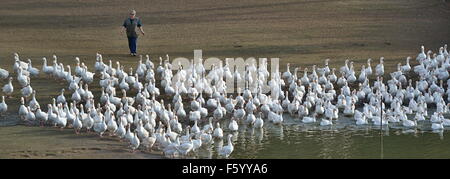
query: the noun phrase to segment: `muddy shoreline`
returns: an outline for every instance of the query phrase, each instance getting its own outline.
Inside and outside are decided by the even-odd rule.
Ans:
[[[78,135],[74,134],[73,129],[65,129],[61,131],[59,128],[32,126],[17,125],[13,126],[5,126],[0,128],[0,158],[17,158],[58,159],[74,158],[85,159],[100,159],[104,158],[113,159],[155,159],[162,158],[161,152],[151,152],[137,151],[133,153],[127,146],[126,142],[122,142],[116,137],[105,136],[101,138],[96,133],[82,133]]]

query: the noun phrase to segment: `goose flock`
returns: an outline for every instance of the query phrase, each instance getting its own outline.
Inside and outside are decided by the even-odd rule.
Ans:
[[[15,90],[12,83],[18,83],[20,87],[20,106],[18,112],[21,121],[27,124],[73,129],[76,134],[83,132],[96,133],[101,137],[105,135],[118,138],[128,143],[131,150],[161,150],[166,157],[175,158],[193,156],[203,147],[211,147],[215,140],[224,140],[228,143],[217,148],[218,155],[228,159],[234,149],[232,136],[239,128],[239,124],[247,125],[252,128],[262,129],[268,123],[283,125],[283,114],[289,115],[299,123],[333,126],[341,115],[353,118],[355,125],[375,125],[388,127],[393,124],[416,129],[419,122],[428,125],[433,130],[445,130],[444,126],[450,126],[450,120],[443,116],[449,112],[450,102],[450,81],[449,77],[450,57],[445,44],[436,54],[430,50],[426,52],[423,45],[416,59],[417,65],[412,67],[410,63],[411,57],[407,57],[404,65],[399,63],[395,72],[385,74],[383,56],[373,70],[369,58],[358,74],[351,60],[346,60],[344,66],[337,69],[328,67],[329,59],[325,60],[325,65],[321,67],[314,65],[311,70],[303,68],[303,76],[299,76],[300,67],[295,68],[293,74],[289,63],[284,73],[277,70],[269,74],[266,60],[258,66],[248,63],[242,75],[227,63],[213,66],[208,72],[201,60],[173,71],[169,56],[159,58],[159,65],[155,65],[147,54],[144,62],[142,54],[136,67],[126,71],[118,60],[114,67],[111,59],[108,64],[104,63],[101,54],[96,54],[95,71],[89,71],[88,66],[77,57],[75,61],[76,65],[73,72],[70,65],[64,66],[54,54],[52,64],[44,56],[42,69],[35,68],[29,59],[24,63],[15,52],[13,67],[15,78],[6,70],[0,68],[0,79],[8,82],[2,88],[3,96],[0,105],[0,115],[7,115],[8,107],[4,97],[10,98]],[[36,99],[37,92],[31,87],[31,80],[43,74],[48,78],[63,82],[67,84],[44,110]],[[237,93],[227,94],[225,78],[233,78],[238,82],[245,82],[245,89],[237,88]],[[96,77],[102,92],[95,97],[89,87],[94,81]],[[268,85],[272,91],[268,94],[262,92],[262,85]],[[383,75],[391,78],[385,82]],[[435,110],[431,115],[428,109]],[[371,84],[369,79],[375,79]],[[117,95],[118,90],[122,96]]]

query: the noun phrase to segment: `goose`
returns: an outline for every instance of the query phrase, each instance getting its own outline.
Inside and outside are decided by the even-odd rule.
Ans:
[[[337,80],[337,76],[335,74],[336,69],[334,68],[333,68],[330,75],[327,76],[327,79],[332,83],[336,82]]]
[[[28,112],[27,106],[26,108],[25,105],[25,101],[23,97],[21,97],[21,104],[19,108],[19,116],[22,117],[20,118],[24,120]]]
[[[403,73],[407,73],[411,70],[410,61],[411,57],[407,57],[406,60],[406,64],[402,66],[401,65],[401,70]]]
[[[164,149],[163,150],[163,155],[164,155],[168,158],[174,158],[180,154],[179,148],[180,144],[180,142],[178,138],[173,143],[169,138],[169,136],[162,136],[162,139],[165,139],[163,140],[161,140],[160,145],[161,143],[160,148]]]
[[[132,152],[136,152],[134,151],[139,147],[140,143],[140,141],[136,133],[134,133],[134,135],[132,134],[133,136],[130,141],[130,146],[132,150]]]
[[[362,67],[359,78],[358,77],[358,81],[362,83],[366,80],[367,76],[365,67],[363,64]]]
[[[236,118],[232,118],[229,124],[229,127],[228,125],[229,130],[235,132],[233,131],[238,131],[238,125],[235,119]]]
[[[345,74],[343,73],[341,73],[341,77],[339,77],[336,83],[337,85],[341,87],[345,85],[346,83],[347,85],[347,79],[346,81]]]
[[[53,108],[51,104],[48,104],[48,110],[47,115],[48,119],[51,123],[56,124],[57,118],[57,113],[56,115],[53,111]]]
[[[4,85],[2,89],[3,93],[4,93],[8,96],[11,96],[12,92],[13,94],[14,88],[12,84],[12,79],[14,78],[10,77],[9,78],[8,83]]]
[[[355,73],[353,69],[353,62],[351,62],[351,67],[348,72],[347,81],[348,83],[352,83],[356,82],[357,78],[356,79]]]
[[[39,75],[39,71],[38,69],[33,67],[32,64],[31,59],[28,59],[28,62],[27,71],[31,73],[29,74],[35,77]]]
[[[90,99],[93,99],[94,97],[93,93],[89,90],[88,85],[89,84],[85,84],[84,87],[85,87],[84,92],[85,90],[84,96],[84,100],[87,101]],[[126,95],[125,96],[126,98]]]
[[[139,81],[138,75],[136,73],[135,76],[136,81],[133,83],[132,82],[133,86],[133,89],[138,90],[136,91],[142,90],[144,89],[144,85],[140,82]],[[166,94],[173,94],[173,92],[171,91],[167,92],[166,90]]]
[[[254,128],[261,129],[263,127],[264,123],[263,118],[262,120],[261,116],[262,115],[260,111],[258,118],[256,118],[255,123],[253,125]]]
[[[383,76],[384,74],[384,57],[380,57],[380,64],[377,65],[375,71],[376,75],[379,76]]]
[[[33,89],[29,83],[28,85],[27,85],[23,88],[21,89],[21,93],[23,97],[27,98],[28,97],[33,93]]]
[[[28,85],[30,82],[29,77],[23,74],[23,72],[21,68],[19,68],[19,73],[17,75],[17,81],[19,81],[20,86],[24,87]]]
[[[224,109],[220,106],[220,102],[217,102],[218,107],[214,110],[213,114],[213,118],[217,120],[219,120],[223,118],[224,116],[224,112],[225,114],[226,110],[222,110]],[[235,108],[233,107],[232,107],[233,109]]]
[[[325,113],[325,109],[324,106],[323,106],[321,101],[320,101],[316,103],[315,109],[315,113],[318,113],[316,114],[321,115]]]
[[[52,75],[54,71],[54,70],[53,66],[48,66],[47,63],[47,59],[44,57],[42,58],[43,62],[42,70],[45,74],[50,75]]]
[[[329,67],[329,63],[330,59],[325,59],[325,67],[320,69],[318,69],[319,73],[323,74],[321,75],[326,75],[330,73],[331,71]]]
[[[219,138],[219,139],[223,138],[223,131],[220,127],[220,123],[218,121],[216,124],[216,127],[213,132],[213,137],[215,138]]]
[[[303,123],[312,123],[316,122],[316,114],[313,114],[312,117],[304,116],[302,120]]]
[[[60,103],[65,104],[66,103],[66,99],[64,95],[65,89],[63,89],[65,88],[61,89],[61,94],[58,96],[56,101],[58,102],[56,103]]]
[[[279,113],[274,116],[276,117],[272,119],[272,122],[277,125],[279,125],[283,123],[283,117],[281,112],[277,112]]]
[[[27,108],[27,113],[25,117],[26,121],[34,121],[36,119],[35,115],[31,110],[29,106]]]
[[[76,134],[79,134],[81,129],[82,129],[83,125],[82,124],[82,120],[81,122],[80,117],[75,117],[73,124],[73,128]]]
[[[344,112],[344,115],[349,116],[353,116],[355,112],[355,105],[353,99],[350,104],[346,104],[345,107],[343,114]]]
[[[56,114],[57,115],[56,120],[56,125],[60,127],[61,130],[66,127],[67,123],[67,118],[60,113],[62,112],[57,111]]]
[[[333,124],[332,121],[331,117],[329,120],[328,120],[324,118],[323,118],[320,123],[321,126],[328,126]]]
[[[201,119],[202,118],[206,118],[208,115],[208,110],[206,108],[202,107],[199,109]]]
[[[37,109],[35,114],[36,120],[40,121],[41,126],[43,126],[45,123],[46,122],[48,121],[48,114],[44,112],[41,110],[39,105],[38,104]]]
[[[139,121],[135,130],[135,131],[140,139],[144,139],[148,137],[149,137],[149,133],[143,126],[142,121]],[[175,135],[171,138],[176,138],[176,133],[172,133],[170,130],[170,125],[168,125],[168,129],[167,131],[168,135]]]
[[[123,123],[121,122],[122,118],[119,118],[118,120],[119,124],[117,129],[115,133],[120,139],[126,138],[125,137],[125,136],[127,132],[125,128]]]
[[[29,105],[32,111],[36,111],[39,105],[38,101],[36,99],[36,92],[37,91],[33,90],[32,95],[32,99],[30,100]]]
[[[188,153],[192,151],[193,145],[192,140],[190,137],[189,140],[185,142],[183,142],[180,146],[179,144],[178,151],[179,151],[181,155],[186,156],[187,156]]]
[[[285,98],[282,102],[282,106],[284,111],[287,111],[288,105],[291,103],[288,97],[288,91],[286,91],[285,94]]]
[[[360,115],[358,115],[358,118],[356,114],[355,115],[356,125],[364,125],[368,124],[368,121],[365,115],[362,113],[358,111]]]
[[[8,106],[5,101],[5,96],[2,96],[2,103],[0,103],[0,116],[1,116],[7,112]]]
[[[97,53],[96,54],[96,60],[95,65],[94,67],[97,72],[100,72],[105,70],[107,66],[108,65],[104,64],[103,59],[101,54]]]
[[[130,142],[131,144],[131,139],[132,141],[134,137],[134,133],[132,133],[130,128],[130,124],[128,124],[127,127],[127,131],[125,135],[126,142],[127,140],[129,144]]]
[[[447,49],[447,44],[445,44],[443,48],[444,48],[444,52],[443,52],[446,57],[449,57],[449,53]]]
[[[421,47],[421,52],[417,55],[416,59],[417,61],[421,61],[427,58],[427,55],[425,53],[425,49],[423,45]]]
[[[443,130],[444,128],[443,123],[441,122],[437,123],[432,123],[431,128],[433,130]]]
[[[3,79],[7,79],[9,76],[9,72],[7,70],[0,68],[0,78]]]
[[[73,93],[71,98],[74,103],[76,104],[80,102],[81,100],[81,96],[78,91],[78,90],[79,89],[81,88],[77,88],[77,90],[73,91],[75,92]]]
[[[92,115],[86,114],[83,113],[85,112],[81,112],[81,115],[79,115],[85,118],[82,118],[83,128],[84,126],[89,133],[90,129],[94,126],[94,119],[90,116]],[[80,108],[82,108],[83,110],[83,108],[80,104]]]
[[[234,111],[233,116],[234,118],[239,119],[243,119],[246,113],[244,109],[243,109],[244,107],[244,103],[241,103],[241,106],[237,109]]]
[[[129,85],[125,80],[125,78],[122,78],[121,83],[120,82],[119,87],[120,89],[128,91],[130,88],[129,89]]]
[[[210,131],[202,130],[200,137],[202,143],[207,145],[211,143],[212,139],[212,134],[211,136]]]
[[[200,120],[201,116],[200,111],[190,111],[189,117],[190,121],[196,121]]]
[[[412,121],[414,120],[403,119],[402,121],[402,125],[405,127],[416,127],[417,125],[417,121],[416,120]]]
[[[443,127],[444,126],[450,126],[450,119],[446,119],[442,117],[444,116],[441,116],[442,120]]]
[[[24,62],[20,60],[19,55],[16,53],[14,53],[14,58],[15,62],[13,70],[17,72],[18,69],[26,69],[27,67],[27,63]]]
[[[86,67],[83,63],[83,72],[81,78],[82,76],[83,81],[85,81],[87,83],[91,83],[93,82],[93,78],[95,74],[96,73],[89,72],[87,66]]]
[[[309,79],[307,75],[308,69],[309,68],[305,68],[304,70],[304,74],[302,78],[301,79],[301,85],[305,85],[305,86],[309,85]]]
[[[192,128],[191,127],[191,131],[193,134],[197,134],[200,133],[200,129],[197,124],[197,120],[193,122],[195,123],[194,124]]]
[[[79,57],[75,57],[76,66],[75,69],[75,75],[78,76],[82,76],[83,70],[81,66],[80,65],[80,61]]]
[[[348,65],[348,64],[350,60],[348,59],[345,60],[345,65],[340,68],[340,72],[345,75],[346,73],[347,75],[350,69]]]
[[[372,75],[373,71],[372,73],[371,61],[373,60],[369,58],[367,61],[367,67],[365,69],[365,75],[368,76]]]
[[[142,145],[146,147],[147,151],[149,149],[151,150],[153,146],[156,142],[156,138],[154,133],[151,133],[150,136],[142,140]]]
[[[213,118],[211,116],[208,120],[208,124],[204,125],[202,130],[203,130],[207,132],[212,132],[214,129],[214,127],[212,123]]]
[[[421,113],[417,112],[414,118],[416,121],[425,121],[425,115],[424,117],[423,113]]]
[[[245,122],[250,125],[252,125],[256,122],[256,118],[254,114],[253,113],[249,113],[251,114],[248,114],[246,119]]]
[[[382,121],[380,116],[373,116],[372,120],[375,126],[386,125],[390,124],[389,123],[389,119],[388,121],[386,113],[383,113],[383,117]]]
[[[232,142],[232,134],[229,134],[228,137],[228,145],[223,147],[219,152],[219,155],[224,157],[227,158],[228,158],[233,151],[234,149]]]
[[[192,151],[194,151],[194,152],[199,148],[201,147],[203,143],[202,139],[204,138],[200,137],[201,138],[192,140]],[[203,134],[210,135],[203,132],[205,131],[202,131],[202,137],[203,135]]]
[[[114,134],[116,134],[116,132],[118,129],[117,122],[113,119],[112,119],[108,121],[107,125],[107,129],[109,132],[110,136]],[[122,126],[123,128],[123,125]]]

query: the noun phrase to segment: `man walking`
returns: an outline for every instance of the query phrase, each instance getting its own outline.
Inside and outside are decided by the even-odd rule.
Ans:
[[[130,53],[132,56],[136,56],[137,54],[137,37],[138,39],[137,29],[137,27],[142,34],[142,35],[146,35],[145,34],[143,30],[142,25],[140,18],[136,17],[136,12],[135,10],[131,10],[128,18],[124,21],[123,26],[121,32],[122,32],[126,30],[130,52]]]

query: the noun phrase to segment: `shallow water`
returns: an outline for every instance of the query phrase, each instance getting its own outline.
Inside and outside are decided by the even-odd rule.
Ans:
[[[406,128],[398,126],[398,124],[390,124],[388,128],[384,126],[380,135],[380,127],[371,125],[361,126],[355,126],[353,119],[342,117],[332,126],[321,126],[317,123],[313,124],[303,124],[298,119],[294,119],[285,114],[284,117],[285,120],[282,126],[266,123],[264,128],[261,130],[250,128],[245,129],[245,125],[240,125],[240,129],[236,136],[232,137],[235,141],[235,151],[232,153],[231,158],[337,158],[450,158],[450,138],[444,137],[449,133],[446,131],[430,131],[430,122],[420,122],[417,128]]]

